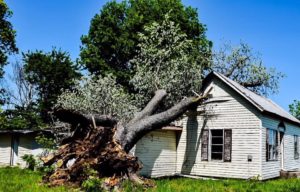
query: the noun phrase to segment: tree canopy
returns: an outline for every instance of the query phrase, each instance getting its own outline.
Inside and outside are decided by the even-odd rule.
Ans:
[[[3,67],[7,64],[8,56],[8,55],[19,52],[18,51],[18,49],[16,45],[16,41],[15,39],[16,35],[16,31],[14,30],[12,25],[9,19],[12,15],[12,11],[11,11],[3,0],[0,0],[0,79],[3,78],[4,72]],[[4,88],[0,88],[0,104],[2,105],[7,102],[8,98],[8,96]]]
[[[166,90],[169,95],[164,103],[164,109],[172,106],[184,98],[195,94],[193,92],[199,92],[201,85],[201,77],[203,68],[207,63],[206,58],[200,55],[191,54],[198,51],[192,40],[188,40],[187,35],[181,31],[178,24],[170,20],[169,15],[165,15],[165,20],[160,23],[154,22],[150,25],[145,27],[144,33],[139,33],[139,43],[138,45],[139,51],[135,57],[129,61],[135,66],[134,70],[136,71],[130,82],[131,86],[135,89],[135,93],[131,94],[126,91],[123,86],[118,85],[116,78],[111,73],[106,77],[98,76],[98,78],[90,78],[82,83],[78,83],[74,90],[64,92],[58,99],[58,105],[68,109],[78,110],[82,112],[94,113],[96,112],[107,115],[112,115],[128,119],[139,109],[142,109],[153,96],[157,90],[162,89]]]
[[[1,129],[15,130],[22,129],[27,129],[36,130],[44,128],[45,126],[41,117],[37,112],[36,106],[32,105],[25,107],[15,106],[15,109],[8,109],[0,113],[0,121]]]
[[[198,51],[192,40],[189,40],[186,34],[182,32],[178,24],[170,20],[170,16],[167,14],[164,21],[160,23],[154,21],[150,26],[146,26],[143,33],[139,33],[139,42],[138,47],[139,51],[135,57],[130,61],[135,67],[135,73],[130,82],[136,91],[137,104],[142,108],[153,96],[156,90],[161,89],[166,90],[169,95],[165,100],[165,104],[168,108],[177,102],[188,96],[194,95],[193,91],[195,92],[199,92],[201,87],[202,73],[209,60],[208,58],[203,57],[203,55],[197,54]]]
[[[161,109],[166,109],[188,96],[192,96],[198,93],[200,94],[201,82],[207,73],[213,70],[221,73],[257,93],[266,95],[277,91],[280,80],[284,75],[271,68],[270,69],[264,66],[261,59],[247,44],[243,43],[236,47],[226,43],[219,51],[215,51],[212,58],[198,53],[198,48],[190,38],[181,30],[180,25],[171,20],[171,16],[166,14],[163,21],[150,24],[145,26],[143,32],[138,34],[137,54],[128,62],[133,66],[131,70],[135,71],[129,82],[130,85],[134,91],[130,93],[123,86],[119,85],[117,79],[113,73],[103,76],[95,76],[77,84],[74,90],[65,92],[59,97],[57,106],[61,106],[67,109],[77,110],[83,112],[94,113],[98,113],[115,116],[122,118],[130,119],[135,112],[142,109],[150,100],[154,95],[157,90],[162,89],[166,91],[168,95],[161,104]]]
[[[80,56],[80,60],[83,66],[91,73],[97,75],[106,75],[110,73],[116,76],[118,82],[126,86],[134,73],[131,69],[134,67],[129,61],[135,57],[139,50],[138,44],[139,42],[139,33],[144,31],[144,27],[151,24],[155,21],[161,23],[164,19],[165,14],[169,14],[171,20],[177,24],[190,40],[194,43],[198,50],[198,54],[209,56],[210,54],[211,42],[206,39],[205,32],[206,30],[205,25],[199,22],[197,10],[191,7],[185,7],[180,0],[125,0],[121,2],[113,1],[106,3],[100,11],[100,13],[95,15],[91,22],[90,28],[87,35],[81,36],[82,44]]]
[[[88,114],[90,113],[95,114],[99,114],[113,116],[117,117],[119,119],[129,120],[137,110],[137,108],[133,100],[133,96],[127,93],[121,85],[117,84],[115,77],[110,74],[104,77],[100,76],[95,77],[83,78],[77,82],[73,89],[64,91],[58,98],[56,106],[58,108],[62,108],[77,111]]]
[[[52,108],[56,101],[57,97],[61,94],[63,90],[72,88],[74,84],[74,80],[81,76],[78,70],[78,66],[73,63],[68,53],[61,50],[52,49],[54,50],[46,53],[41,51],[38,51],[23,53],[24,69],[25,77],[28,82],[32,84],[37,92],[37,103],[39,107],[39,110],[44,121],[46,122],[50,121],[48,113]]]
[[[18,48],[17,48],[15,39],[16,35],[16,33],[12,25],[8,19],[12,16],[12,11],[9,10],[9,9],[3,0],[1,0],[0,3],[0,70],[0,77],[2,77],[4,72],[3,70],[3,66],[8,63],[7,62],[7,57],[9,54],[16,53],[18,52]]]
[[[254,52],[248,44],[242,42],[237,46],[233,46],[229,43],[225,43],[221,48],[213,53],[213,62],[211,70],[222,73],[222,74],[239,83],[250,90],[262,95],[268,96],[266,95],[277,93],[279,86],[279,80],[286,76],[280,72],[278,72],[273,68],[268,68],[264,65],[260,55]]]
[[[300,120],[300,101],[296,100],[294,100],[292,104],[289,105],[289,109],[290,113],[298,119]]]

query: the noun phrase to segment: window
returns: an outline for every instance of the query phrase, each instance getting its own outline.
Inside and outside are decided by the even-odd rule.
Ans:
[[[294,159],[299,159],[299,140],[297,135],[294,135]]]
[[[278,141],[277,132],[276,130],[268,129],[267,130],[267,143],[266,147],[267,155],[267,160],[278,160]]]
[[[223,160],[223,130],[211,130],[211,160]]]
[[[231,155],[232,135],[232,130],[227,130],[219,129],[217,130],[203,130],[202,136],[201,139],[201,160],[203,161],[214,160],[218,160],[226,162],[230,162],[231,160]]]

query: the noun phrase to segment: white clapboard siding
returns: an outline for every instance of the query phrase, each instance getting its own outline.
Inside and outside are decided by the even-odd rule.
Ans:
[[[263,145],[262,146],[262,175],[263,179],[267,179],[277,177],[279,177],[280,171],[282,167],[281,168],[281,163],[278,159],[278,161],[266,161],[266,129],[272,129],[277,130],[280,120],[265,116],[263,116],[262,119],[262,124],[264,128],[262,131],[262,141]],[[296,169],[300,169],[300,159],[295,159],[294,156],[294,135],[296,135],[300,137],[300,128],[297,126],[284,122],[286,129],[284,135],[283,143],[284,149],[284,155],[283,170],[287,170],[285,171]],[[278,158],[282,158],[280,156],[280,154]]]
[[[256,176],[261,175],[260,158],[260,138],[261,122],[257,111],[243,98],[222,82],[216,79],[215,79],[207,86],[206,90],[213,86],[211,102],[198,108],[198,115],[189,115],[183,119],[183,130],[179,142],[177,150],[177,173],[202,176],[215,177],[237,178],[241,178],[245,179]],[[200,137],[202,129],[232,129],[232,151],[231,162],[210,161],[201,161],[201,142]],[[252,162],[248,162],[248,155],[252,155]],[[203,109],[205,109],[205,116],[200,114]]]
[[[135,146],[135,154],[143,164],[143,168],[140,173],[140,174],[145,176],[152,177],[170,176],[175,174],[176,168],[176,135],[175,131],[160,130],[158,131],[153,131],[144,136]]]
[[[0,137],[0,166],[8,166],[10,165],[11,155],[11,136],[7,134],[1,134]]]
[[[18,163],[21,167],[25,167],[27,162],[23,161],[22,156],[26,155],[27,154],[31,154],[35,156],[39,155],[42,151],[42,150],[38,145],[35,140],[35,137],[32,135],[21,135],[19,138],[18,158]]]
[[[300,127],[287,123],[285,123],[286,129],[285,135],[284,138],[284,170],[289,170],[300,169],[300,159],[295,159],[294,152],[294,136],[295,134],[298,138],[298,141],[300,141]],[[299,148],[298,151],[300,151]]]

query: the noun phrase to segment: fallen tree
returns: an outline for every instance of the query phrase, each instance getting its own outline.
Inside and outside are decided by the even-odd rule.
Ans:
[[[129,93],[119,84],[114,76],[109,74],[105,76],[94,76],[88,77],[77,83],[73,91],[65,91],[58,99],[54,114],[60,120],[71,124],[72,130],[72,136],[63,140],[62,144],[56,153],[43,159],[46,165],[56,165],[56,170],[45,176],[44,180],[53,185],[66,184],[72,184],[79,185],[84,181],[90,178],[91,173],[95,178],[108,178],[102,187],[109,189],[120,184],[121,180],[128,179],[136,183],[146,183],[138,177],[138,173],[142,166],[137,157],[131,156],[130,151],[133,147],[145,134],[170,124],[188,110],[199,105],[208,95],[198,95],[193,98],[194,92],[200,93],[202,68],[206,60],[194,53],[199,53],[199,48],[188,39],[186,34],[182,33],[178,25],[171,21],[167,14],[163,23],[155,23],[145,28],[145,34],[140,34],[139,54],[129,62],[136,67],[134,75],[130,82],[134,89],[133,93]]]
[[[104,187],[109,188],[119,185],[119,181],[125,179],[129,179],[134,182],[143,183],[136,173],[143,167],[136,157],[132,156],[129,152],[136,143],[141,138],[146,134],[154,130],[159,129],[175,120],[188,110],[198,105],[206,99],[209,92],[204,95],[186,98],[167,110],[157,113],[155,113],[167,94],[165,90],[157,90],[155,95],[142,111],[136,113],[134,117],[127,124],[118,123],[118,120],[110,116],[94,114],[81,114],[83,113],[62,109],[56,109],[54,113],[60,120],[71,124],[73,133],[70,137],[63,140],[61,145],[56,153],[49,156],[43,159],[45,165],[51,165],[56,164],[57,167],[55,171],[50,173],[43,178],[52,185],[70,184],[80,185],[84,180],[88,179],[89,175],[86,169],[91,169],[95,172],[99,178],[109,177]]]

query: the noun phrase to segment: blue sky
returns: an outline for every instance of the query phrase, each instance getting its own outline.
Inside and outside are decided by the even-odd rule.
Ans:
[[[242,40],[250,45],[256,51],[261,53],[265,66],[274,67],[279,71],[284,73],[288,76],[281,81],[279,93],[270,98],[286,109],[291,102],[295,99],[300,99],[300,90],[298,86],[300,80],[300,1],[296,0],[251,0],[246,1],[240,0],[183,0],[183,4],[191,6],[198,9],[199,17],[201,22],[208,26],[207,37],[214,42],[214,46],[217,47],[222,43],[222,39],[237,44]],[[53,47],[61,48],[69,52],[74,60],[78,57],[79,53],[80,39],[81,35],[86,34],[88,31],[91,18],[96,14],[107,1],[95,0],[22,0],[18,1],[14,0],[6,0],[6,2],[14,14],[11,20],[17,32],[17,44],[21,51],[33,50],[37,49],[41,50],[48,51]],[[10,72],[9,66],[6,71]]]

